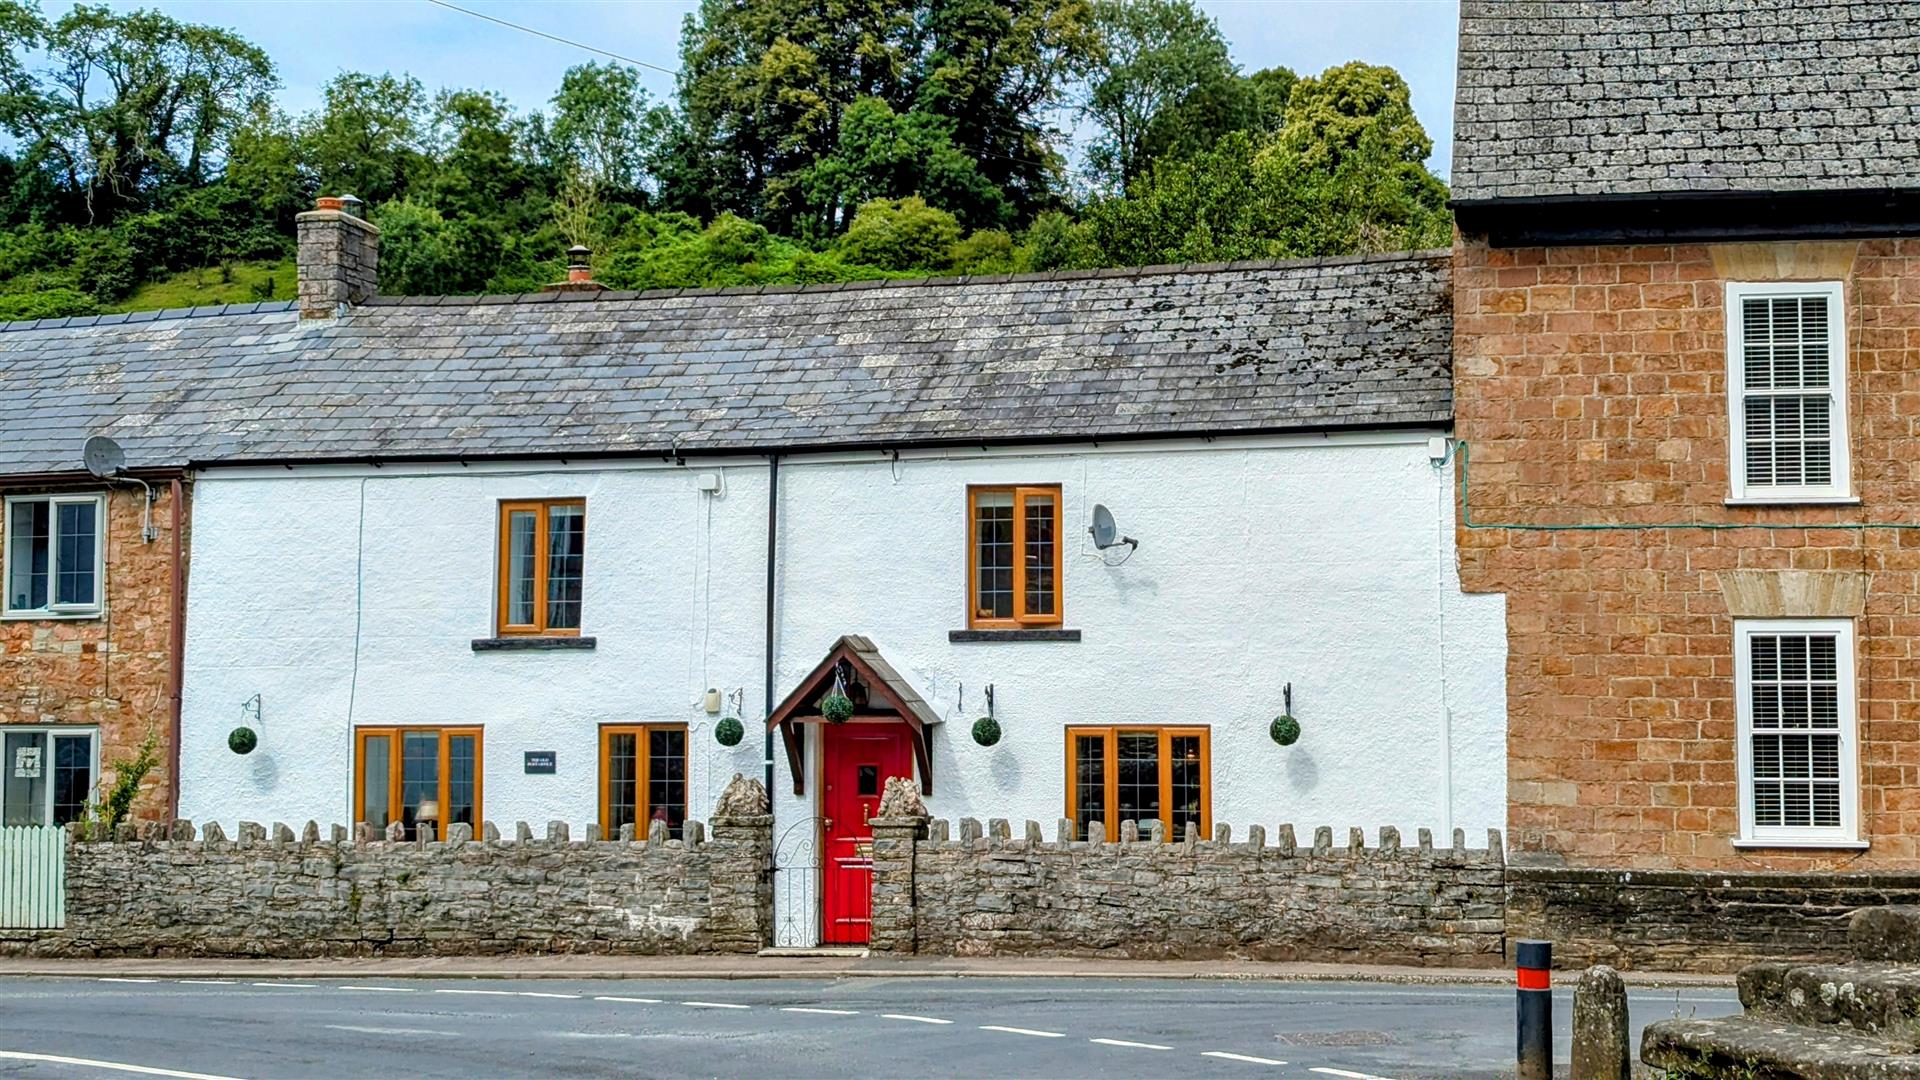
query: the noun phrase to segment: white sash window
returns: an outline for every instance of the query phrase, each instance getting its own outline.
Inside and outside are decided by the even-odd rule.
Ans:
[[[1850,496],[1846,396],[1846,354],[1841,283],[1728,283],[1726,293],[1732,502],[1795,502],[1848,501]]]
[[[1736,620],[1735,659],[1741,840],[1747,846],[1856,846],[1859,839],[1853,621],[1849,619]]]

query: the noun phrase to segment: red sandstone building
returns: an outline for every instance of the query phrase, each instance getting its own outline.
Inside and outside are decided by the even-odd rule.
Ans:
[[[179,693],[179,618],[184,586],[186,486],[180,474],[143,473],[102,480],[77,467],[69,472],[0,478],[5,554],[0,561],[0,733],[0,825],[58,825],[81,818],[111,779],[116,764],[133,759],[151,734],[158,762],[143,782],[133,815],[154,821],[171,815]],[[86,432],[71,438],[74,459]]]
[[[1920,6],[1898,3],[1687,2],[1604,5],[1472,0],[1464,5],[1453,181],[1460,235],[1455,254],[1455,388],[1463,503],[1458,530],[1464,588],[1508,598],[1509,850],[1515,862],[1610,870],[1821,871],[1920,868],[1920,404]]]

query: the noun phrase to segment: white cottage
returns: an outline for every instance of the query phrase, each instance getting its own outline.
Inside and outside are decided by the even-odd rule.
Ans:
[[[332,208],[302,220],[303,303],[49,330],[41,347],[10,335],[8,364],[76,363],[113,377],[125,393],[87,398],[94,426],[120,438],[136,462],[190,469],[193,497],[179,754],[182,817],[429,825],[562,821],[607,832],[703,817],[734,773],[765,776],[774,798],[781,945],[864,941],[866,825],[888,776],[912,777],[938,817],[1160,822],[1168,835],[1251,823],[1481,830],[1505,825],[1505,620],[1501,598],[1461,594],[1453,557],[1449,257],[1443,253],[856,285],[624,294],[584,288],[513,298],[372,297],[372,227]],[[1271,729],[1283,712],[1298,720],[1299,741],[1280,746]]]

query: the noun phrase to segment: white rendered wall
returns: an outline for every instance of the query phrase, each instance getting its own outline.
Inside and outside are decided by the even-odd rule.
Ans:
[[[431,476],[406,475],[402,469],[210,472],[196,483],[182,728],[182,815],[195,819],[344,823],[351,817],[352,727],[391,724],[479,725],[484,727],[482,813],[495,823],[569,821],[577,834],[597,817],[598,725],[607,723],[683,722],[690,725],[689,814],[702,819],[735,770],[758,776],[762,752],[750,722],[762,714],[766,469],[724,468],[725,496],[715,499],[696,491],[693,470],[656,467],[502,475],[478,468]],[[587,516],[582,631],[599,642],[593,651],[473,652],[471,640],[492,635],[498,501],[584,496]],[[698,699],[706,687],[745,688],[749,738],[731,751],[717,745]],[[227,733],[244,719],[240,705],[260,693],[264,725],[258,750],[243,758],[226,749]],[[521,758],[525,750],[557,751],[555,775],[526,775]]]
[[[781,465],[776,699],[787,692],[843,633],[865,634],[944,718],[934,735],[934,814],[1053,822],[1065,812],[1063,728],[1071,724],[1166,723],[1211,728],[1211,817],[1243,836],[1246,825],[1347,827],[1466,828],[1474,838],[1505,823],[1505,641],[1504,598],[1460,594],[1453,549],[1452,469],[1429,461],[1427,433],[1060,449],[786,459]],[[689,813],[702,819],[733,772],[760,775],[767,468],[763,464],[530,469],[238,470],[205,473],[196,488],[183,725],[182,812],[193,819],[344,822],[350,815],[353,725],[474,723],[484,727],[483,815],[500,824],[566,819],[578,830],[597,817],[598,724],[678,721],[691,725]],[[986,483],[1062,485],[1065,627],[1083,632],[1080,642],[950,643],[948,631],[965,628],[966,486]],[[587,498],[585,633],[599,639],[592,652],[473,653],[470,639],[491,635],[497,501],[565,495]],[[807,864],[817,784],[797,799],[778,748],[774,807],[787,859]],[[717,746],[696,700],[707,686],[745,689],[746,741],[730,750]],[[1105,503],[1141,549],[1120,566],[1092,551],[1084,530],[1094,503]],[[777,891],[786,943],[811,940],[813,890],[791,873]],[[229,753],[225,739],[254,693],[263,698],[263,741],[248,758]],[[1304,735],[1294,747],[1278,748],[1266,733],[1289,681]],[[1004,741],[982,749],[968,735],[992,682]],[[557,750],[557,775],[523,775],[524,750]],[[714,500],[694,488],[698,472],[722,472],[725,495]],[[810,734],[806,770],[817,767],[819,743]]]

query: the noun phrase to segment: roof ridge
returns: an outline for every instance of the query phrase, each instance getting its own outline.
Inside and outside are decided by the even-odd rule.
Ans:
[[[297,300],[261,301],[163,309],[154,309],[80,316],[55,317],[16,321],[0,320],[0,333],[39,329],[56,329],[220,316],[287,312],[297,308]]]
[[[1429,261],[1451,258],[1451,248],[1431,248],[1406,251],[1281,259],[1254,259],[1201,263],[1178,263],[1089,269],[1040,271],[1018,274],[937,275],[908,278],[888,278],[843,282],[765,284],[756,286],[667,287],[642,290],[607,290],[596,292],[449,295],[375,295],[359,306],[441,306],[546,302],[573,303],[700,296],[822,293],[973,284],[1017,284],[1058,281],[1131,278],[1197,273],[1242,272]]]

